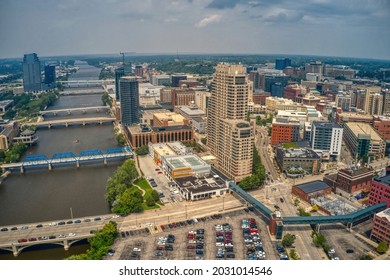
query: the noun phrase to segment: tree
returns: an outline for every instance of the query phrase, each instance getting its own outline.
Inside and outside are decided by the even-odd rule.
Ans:
[[[283,237],[282,241],[282,245],[285,247],[291,247],[293,244],[295,240],[294,236],[291,234],[287,234]]]
[[[297,206],[300,204],[300,200],[297,198],[295,198],[294,201],[294,205]]]
[[[121,133],[120,133],[116,135],[116,139],[119,145],[124,146],[126,145],[126,141],[124,135]]]
[[[361,260],[373,260],[373,259],[370,255],[366,254],[367,255],[363,255],[358,258]]]
[[[289,256],[290,254],[290,259],[295,260],[299,260],[302,259],[298,257],[300,256],[298,256],[295,249],[291,249]]]
[[[326,244],[326,240],[324,236],[320,234],[317,234],[313,236],[313,242],[316,247],[324,247]]]
[[[317,206],[316,204],[312,206],[312,210],[313,212],[317,212],[319,209],[318,204]]]
[[[148,146],[147,145],[143,145],[143,146],[136,148],[135,151],[137,155],[147,155],[149,152]]]
[[[206,145],[207,141],[207,138],[205,137],[201,139],[202,144]]]
[[[112,211],[122,216],[129,215],[127,214],[133,213],[142,212],[143,208],[142,209],[143,198],[140,190],[136,188],[132,187],[134,188],[127,188],[123,193],[123,194],[118,196],[116,202],[113,206]]]
[[[311,216],[311,214],[305,211],[305,209],[301,207],[300,208],[299,206],[298,211],[299,216]]]
[[[154,206],[156,204],[154,199],[151,194],[150,194],[146,196],[145,201],[146,205],[149,206]]]
[[[158,202],[160,199],[160,197],[157,191],[156,190],[152,190],[150,194],[151,194],[151,197],[155,200],[153,201]]]
[[[385,241],[381,241],[378,245],[376,249],[376,250],[379,254],[383,254],[387,252],[389,248],[389,246]]]

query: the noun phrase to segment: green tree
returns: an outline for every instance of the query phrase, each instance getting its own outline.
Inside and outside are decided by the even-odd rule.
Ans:
[[[149,206],[153,206],[157,203],[156,202],[152,196],[151,194],[150,194],[146,196],[145,201],[146,205]]]
[[[297,206],[300,204],[300,200],[297,198],[295,198],[294,201],[294,205]]]
[[[291,247],[293,244],[295,240],[294,236],[293,235],[288,233],[288,234],[285,235],[282,240],[282,245],[285,247]]]
[[[207,138],[205,137],[201,139],[201,141],[205,146],[207,142]]]
[[[302,259],[298,257],[300,256],[298,256],[295,249],[291,249],[290,253],[289,255],[290,259],[295,260],[299,260]]]
[[[299,207],[298,210],[298,215],[301,216],[311,216],[311,214],[305,211],[306,210],[302,207]]]
[[[112,211],[120,215],[124,216],[129,214],[132,213],[142,212],[143,208],[142,209],[143,198],[140,190],[136,188],[132,187],[134,188],[127,188],[123,193],[123,194],[118,196],[117,199],[113,205]]]
[[[370,255],[366,254],[367,255],[363,255],[358,258],[361,260],[373,260],[373,259]]]
[[[148,146],[146,145],[144,145],[135,149],[136,154],[141,156],[142,155],[147,155],[149,152]]]
[[[126,145],[126,141],[124,135],[121,133],[120,133],[116,135],[116,139],[119,145],[124,146]]]
[[[319,234],[315,234],[313,237],[313,242],[316,247],[324,247],[326,244],[326,239],[323,235]]]
[[[387,252],[389,248],[389,246],[385,241],[381,241],[381,243],[380,241],[376,249],[376,250],[379,254],[383,254]]]
[[[109,93],[104,93],[101,98],[102,102],[104,106],[108,106],[112,107],[112,101],[109,95],[107,94]]]
[[[157,191],[156,190],[152,190],[150,194],[151,194],[151,197],[155,200],[153,201],[158,202],[160,199],[160,197]]]

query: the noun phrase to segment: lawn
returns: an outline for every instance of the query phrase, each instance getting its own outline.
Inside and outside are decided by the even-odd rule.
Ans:
[[[137,185],[142,188],[145,192],[145,197],[153,191],[152,187],[151,187],[146,179],[139,179],[135,181],[134,184]],[[160,208],[158,204],[163,205],[161,201],[158,201],[156,205],[152,206],[147,206],[145,202],[143,203],[142,204],[143,210],[148,210]]]
[[[294,148],[298,148],[298,147],[297,143],[293,142],[289,142],[291,143],[285,143],[283,144],[283,148],[287,149]]]

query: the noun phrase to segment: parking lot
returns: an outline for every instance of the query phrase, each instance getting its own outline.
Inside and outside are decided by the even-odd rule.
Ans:
[[[242,229],[242,220],[247,219],[254,218],[257,223],[263,248],[266,253],[266,259],[278,259],[275,249],[275,244],[272,243],[267,231],[265,222],[252,212],[247,212],[243,210],[237,210],[232,212],[222,214],[216,214],[196,219],[182,221],[166,225],[159,225],[159,232],[155,234],[146,229],[120,233],[120,237],[115,242],[111,248],[116,252],[110,256],[106,256],[105,259],[127,260],[128,259],[153,260],[157,259],[197,260],[231,259],[242,260],[248,259]],[[232,252],[226,251],[223,257],[217,257],[218,253],[218,249],[227,248],[224,246],[217,246],[216,237],[216,225],[220,225],[224,228],[223,224],[229,224],[231,234],[225,235],[228,238],[223,241],[232,243]]]

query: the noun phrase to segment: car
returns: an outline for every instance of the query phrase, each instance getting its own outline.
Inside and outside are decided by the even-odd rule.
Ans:
[[[8,228],[2,228],[1,230],[2,232],[7,231],[8,231]]]
[[[203,255],[204,253],[204,251],[202,250],[196,250],[196,255]]]
[[[127,237],[126,236],[125,232],[121,232],[121,237],[123,238]]]
[[[56,222],[52,222],[47,225],[51,226],[56,226],[58,224]]]
[[[23,230],[27,230],[28,228],[28,226],[23,226],[19,229]]]
[[[75,223],[71,220],[70,220],[65,223],[67,224],[71,224]]]
[[[49,239],[56,239],[56,236],[52,235],[51,236],[50,234]]]
[[[156,168],[155,171],[160,171],[160,169],[158,168]]]
[[[333,248],[331,248],[328,250],[328,254],[335,254],[335,249]]]
[[[228,253],[227,255],[226,253],[226,258],[235,258],[235,254],[233,253]]]
[[[64,221],[60,221],[59,223],[58,221],[58,225],[65,225],[65,222]]]
[[[61,234],[57,237],[61,238],[65,238],[67,236],[63,234]]]
[[[31,237],[27,240],[31,242],[33,241],[37,241],[37,238]]]
[[[113,215],[112,218],[113,219],[119,218],[119,215]]]
[[[140,252],[141,250],[142,249],[136,247],[132,249],[134,250],[132,251]]]
[[[46,236],[45,236],[38,237],[38,240],[46,240],[49,238]]]
[[[339,257],[332,257],[332,260],[340,260]]]
[[[205,259],[201,256],[197,255],[195,258],[195,260],[202,260]]]
[[[157,251],[156,253],[155,251],[155,256],[163,256],[163,252],[161,251]]]
[[[81,223],[81,220],[75,220],[74,223],[79,224],[77,223]]]
[[[114,249],[109,249],[107,253],[110,257],[111,256],[114,255],[115,251]]]
[[[189,244],[191,245],[187,245],[187,249],[195,249],[195,245]]]
[[[26,238],[20,238],[19,240],[18,238],[18,243],[21,243],[28,242],[28,239]]]
[[[130,256],[133,258],[139,258],[140,256],[139,252],[135,252],[133,251]]]
[[[218,254],[217,253],[216,258],[224,258],[224,254]]]
[[[283,204],[284,200],[281,196],[280,201],[281,202],[282,202]]]
[[[354,250],[350,248],[348,248],[347,250],[346,248],[346,253],[350,254],[355,252],[354,251]]]
[[[158,174],[163,174],[163,172],[162,171],[158,171]]]
[[[88,222],[92,221],[88,218],[83,220],[85,221],[83,222]]]
[[[98,221],[102,219],[100,217],[96,217],[95,219],[94,217],[94,221]]]
[[[69,233],[68,235],[69,237],[73,237],[77,235],[74,233]]]
[[[11,231],[13,231],[17,230],[17,227],[13,227],[12,226]]]
[[[274,207],[276,209],[280,209],[280,207],[279,206],[275,204]]]
[[[166,251],[173,251],[173,246],[171,245],[166,245],[165,248]]]
[[[36,224],[36,228],[40,228],[44,226],[42,224],[38,224],[37,226]]]

